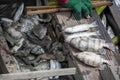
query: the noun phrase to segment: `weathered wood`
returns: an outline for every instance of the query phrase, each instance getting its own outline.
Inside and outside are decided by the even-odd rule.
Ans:
[[[0,67],[2,71],[2,73],[6,73],[11,72],[12,73],[13,72],[17,72],[20,70],[17,70],[17,67],[11,55],[10,55],[8,46],[4,37],[3,36],[3,31],[0,25]]]
[[[41,10],[31,11],[27,11],[27,15],[38,14],[47,13],[51,13],[64,11],[70,11],[72,9],[68,8],[52,8],[54,9],[49,9]]]
[[[120,80],[120,66],[109,66],[107,67],[103,70],[100,71],[101,75],[103,80]],[[108,75],[109,75],[109,76],[108,77]]]
[[[120,66],[111,66],[109,67],[113,76],[115,80],[120,80]],[[113,80],[112,78],[111,80]]]
[[[102,78],[102,80],[115,80],[113,76],[109,67],[107,67],[103,70],[100,70],[100,74]]]
[[[110,1],[92,1],[93,7],[97,7],[104,6],[104,5],[108,6],[112,5],[112,2]],[[46,9],[55,8],[59,8],[61,6],[27,6],[26,9],[28,10],[41,9]]]
[[[26,72],[17,73],[5,74],[1,74],[0,76],[0,80],[10,80],[21,79],[25,79],[38,78],[42,78],[40,79],[53,76],[57,76],[70,75],[74,75],[76,72],[76,68],[66,68],[64,69],[48,70],[40,71]]]
[[[36,6],[30,6],[32,7],[29,6],[25,8],[27,8],[27,15],[37,14],[46,13],[51,13],[64,11],[68,11],[73,10],[69,8],[65,8],[57,6],[38,6],[34,7]],[[112,5],[112,2],[108,1],[99,1],[97,2],[93,2],[92,4],[94,8],[104,6],[108,6]],[[42,9],[40,10],[36,10],[36,11],[33,9]],[[34,11],[29,11],[29,10],[33,10]],[[42,10],[43,9],[45,10]]]
[[[45,9],[54,8],[58,8],[60,6],[27,6],[26,8],[27,10],[36,9]]]

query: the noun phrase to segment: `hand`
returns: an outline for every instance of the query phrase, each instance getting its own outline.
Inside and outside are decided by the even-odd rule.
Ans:
[[[93,15],[92,8],[93,7],[91,1],[89,0],[70,0],[65,6],[69,8],[73,8],[74,12],[75,10],[75,15],[76,19],[80,20],[82,17],[82,12],[85,16],[89,16],[87,15],[92,16]]]

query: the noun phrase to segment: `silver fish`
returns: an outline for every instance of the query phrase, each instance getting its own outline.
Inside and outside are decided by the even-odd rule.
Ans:
[[[99,35],[98,31],[94,32],[80,32],[68,35],[65,35],[65,38],[68,43],[71,39],[79,37],[86,37],[95,36],[99,36],[100,34]]]
[[[6,18],[1,18],[1,21],[11,23],[13,22],[13,20]]]
[[[50,68],[50,62],[46,60],[41,60],[43,61],[40,61],[38,66],[33,67],[34,69],[38,71],[39,70],[49,70]]]
[[[37,46],[31,46],[32,50],[31,48],[31,53],[37,55],[41,55],[39,54],[45,53],[45,52],[41,46],[35,45]]]
[[[30,20],[32,22],[36,25],[40,24],[39,23],[39,16],[37,15],[27,15],[27,18],[26,19]]]
[[[23,44],[24,40],[24,38],[21,38],[19,42],[16,44],[18,45],[16,45],[12,48],[11,52],[13,52],[13,53],[18,51],[19,47],[20,49]]]
[[[18,70],[20,71],[20,68],[19,63],[15,57],[13,55],[12,57],[16,65]]]
[[[13,19],[15,20],[13,21],[18,21],[19,20],[21,15],[22,15],[24,8],[24,3],[22,3],[18,9]]]
[[[31,54],[38,55],[45,53],[44,49],[40,46],[35,44],[33,44],[28,41],[26,41],[26,47],[30,50]]]
[[[120,0],[114,0],[117,7],[119,8],[120,6]]]
[[[109,46],[106,42],[105,44],[105,40],[101,39],[94,38],[82,37],[77,37],[79,38],[75,38],[71,39],[71,41],[69,43],[76,48],[83,51],[88,51],[97,52],[104,47],[110,48],[109,47]]]
[[[8,28],[7,32],[14,38],[18,39],[22,37],[22,33],[16,30],[12,27],[11,27],[9,28]]]
[[[54,60],[50,60],[50,70],[60,69],[61,67],[61,65],[58,61]],[[51,79],[58,79],[59,77],[60,76],[56,76],[52,77],[48,77]]]
[[[82,24],[74,26],[69,27],[65,29],[64,28],[64,32],[69,33],[73,33],[83,31],[89,30],[91,28],[97,27],[97,26],[96,22],[93,22],[89,24]]]
[[[1,18],[1,20],[3,24],[2,24],[5,29],[11,27],[11,26],[13,22],[13,20],[6,18]]]
[[[77,53],[77,56],[76,57],[81,61],[88,65],[96,67],[101,66],[103,64],[108,64],[109,66],[110,62],[107,60],[106,60],[99,55],[95,54],[97,53],[89,52],[81,52]]]
[[[32,30],[32,31],[36,37],[37,36],[39,39],[43,39],[45,36],[47,32],[47,27],[44,26],[39,24],[40,25],[35,26]]]
[[[34,25],[34,24],[31,20],[27,19],[23,19],[22,21],[21,28],[21,32],[26,32],[32,29],[33,29]]]

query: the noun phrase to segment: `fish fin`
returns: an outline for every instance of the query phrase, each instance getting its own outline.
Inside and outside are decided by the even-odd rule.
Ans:
[[[102,64],[97,68],[100,70],[104,70],[107,65],[107,64],[104,63]]]
[[[103,48],[99,50],[99,54],[104,55],[106,55],[106,50]]]
[[[18,21],[20,18],[20,17],[22,14],[24,10],[24,3],[22,3],[19,7],[15,14],[14,19],[13,17],[14,21]]]
[[[1,21],[12,23],[14,21],[12,19],[6,18],[1,18]]]
[[[88,25],[91,27],[97,27],[98,26],[96,21],[93,22]]]
[[[105,43],[107,44],[103,47],[113,52],[115,52],[115,47],[113,43]]]

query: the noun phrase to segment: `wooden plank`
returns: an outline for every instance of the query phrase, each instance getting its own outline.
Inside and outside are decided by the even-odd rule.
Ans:
[[[92,1],[93,7],[99,7],[104,6],[108,6],[112,5],[112,2],[110,1]],[[34,10],[39,9],[51,9],[49,8],[53,9],[51,8],[57,8],[61,7],[62,8],[61,6],[27,6],[26,9],[28,10],[32,10],[36,9]]]
[[[120,1],[119,0],[113,0],[113,5],[108,7],[110,11],[110,13],[109,14],[111,14],[111,16],[110,17],[113,17],[113,20],[112,23],[115,23],[115,25],[113,26],[114,27],[114,30],[117,35],[118,36],[120,37],[120,34],[119,31],[120,31],[120,21],[119,21],[120,20]],[[116,2],[118,3],[116,4]],[[116,31],[118,31],[116,32]],[[117,4],[118,4],[118,5]],[[107,12],[106,13],[107,13]]]
[[[107,67],[103,70],[100,70],[100,74],[102,78],[102,80],[115,80],[115,79],[109,67]]]
[[[110,69],[113,76],[115,80],[120,80],[120,66],[110,66]],[[113,80],[112,78],[111,80]]]
[[[18,72],[20,71],[16,69],[18,69],[17,66],[14,61],[11,55],[10,55],[8,46],[4,37],[3,36],[3,31],[0,25],[0,68],[2,69],[2,73],[7,73],[12,72],[10,73],[14,72]]]
[[[66,68],[64,69],[48,70],[40,71],[26,72],[15,73],[7,74],[1,74],[0,76],[0,80],[10,80],[21,79],[25,79],[38,78],[42,78],[40,79],[53,76],[57,76],[70,75],[74,75],[76,72],[76,68]]]
[[[72,56],[73,61],[77,68],[77,72],[78,71],[80,77],[79,80],[94,80],[92,79],[97,80],[99,79],[99,73],[97,68],[89,67],[86,65],[85,65],[77,60],[73,55],[75,54],[70,52],[71,58]],[[57,19],[58,19],[58,23],[61,24],[62,28],[65,28],[69,26],[73,26],[82,23],[79,21],[75,20],[75,18],[73,15],[69,20],[70,13],[68,12],[64,12],[60,13],[56,13]]]

